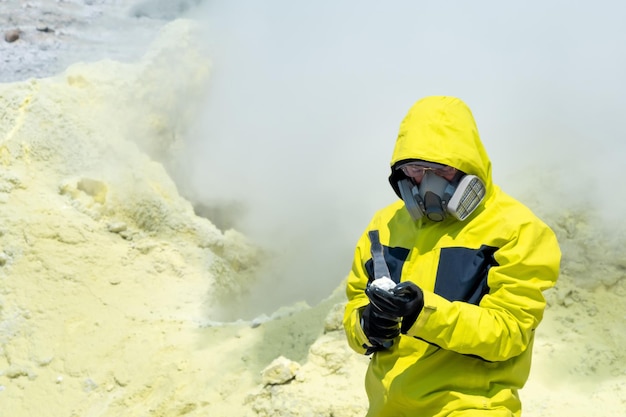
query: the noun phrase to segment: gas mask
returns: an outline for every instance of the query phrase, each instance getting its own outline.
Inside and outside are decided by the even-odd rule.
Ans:
[[[465,220],[478,206],[484,198],[486,189],[483,182],[476,175],[464,175],[459,180],[452,183],[428,169],[424,174],[419,186],[406,177],[398,181],[398,189],[407,209],[414,220],[418,220],[425,216],[433,222],[441,222],[449,215],[461,221]]]

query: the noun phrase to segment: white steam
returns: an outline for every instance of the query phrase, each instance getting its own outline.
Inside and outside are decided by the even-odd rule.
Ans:
[[[495,182],[542,214],[557,212],[565,208],[594,205],[605,218],[620,221],[626,207],[621,170],[625,129],[620,117],[626,104],[626,57],[620,52],[626,40],[621,21],[626,7],[617,1],[581,2],[534,1],[515,4],[492,1],[464,2],[367,1],[355,2],[317,1],[313,2],[233,0],[211,2],[194,14],[206,27],[213,68],[209,94],[200,119],[190,135],[176,178],[185,194],[225,218],[223,227],[234,226],[275,251],[277,260],[270,291],[255,289],[255,307],[264,310],[302,299],[314,304],[335,289],[349,271],[354,244],[375,210],[396,199],[387,182],[388,165],[399,124],[412,103],[423,96],[441,94],[458,96],[471,106],[493,165]]]

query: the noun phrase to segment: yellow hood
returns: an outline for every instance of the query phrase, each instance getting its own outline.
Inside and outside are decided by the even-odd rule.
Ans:
[[[442,164],[454,167],[468,174],[476,175],[485,183],[488,195],[492,187],[491,163],[480,139],[477,127],[470,109],[464,102],[457,98],[444,96],[430,96],[417,101],[411,108],[401,124],[391,162],[392,171],[389,180],[398,195],[397,180],[404,178],[402,172],[395,169],[398,163],[410,160],[423,160]]]

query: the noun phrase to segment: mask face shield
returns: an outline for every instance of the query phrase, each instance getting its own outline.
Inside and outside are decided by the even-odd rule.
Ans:
[[[408,175],[397,180],[398,190],[407,210],[413,219],[417,221],[425,216],[433,222],[441,222],[449,215],[461,221],[465,220],[483,201],[486,191],[484,183],[476,175],[463,175],[461,171],[456,171],[459,175],[449,181],[440,174],[444,172],[439,164],[432,164],[438,167],[421,167],[419,185],[412,179]],[[398,168],[405,174],[414,172],[407,172],[406,164]],[[451,166],[445,168],[455,170]]]

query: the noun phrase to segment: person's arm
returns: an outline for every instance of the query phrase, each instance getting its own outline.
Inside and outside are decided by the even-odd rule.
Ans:
[[[344,313],[343,323],[348,343],[350,347],[358,353],[365,354],[367,350],[367,346],[371,345],[361,326],[361,314],[365,306],[369,304],[369,299],[365,293],[365,289],[368,281],[368,277],[363,264],[368,257],[363,258],[362,254],[369,254],[369,241],[367,234],[363,234],[357,244],[354,254],[354,258],[351,270],[347,279],[346,288],[346,293],[348,300]]]
[[[463,302],[451,302],[429,291],[423,291],[424,305],[414,324],[405,333],[449,350],[464,354],[475,355],[489,361],[503,361],[518,355],[527,349],[532,339],[532,334],[542,319],[545,306],[545,300],[542,292],[554,285],[558,276],[560,260],[560,250],[554,234],[549,228],[541,223],[526,223],[519,228],[517,236],[496,251],[494,255],[498,265],[491,268],[488,276],[489,293],[481,299],[479,306]]]

